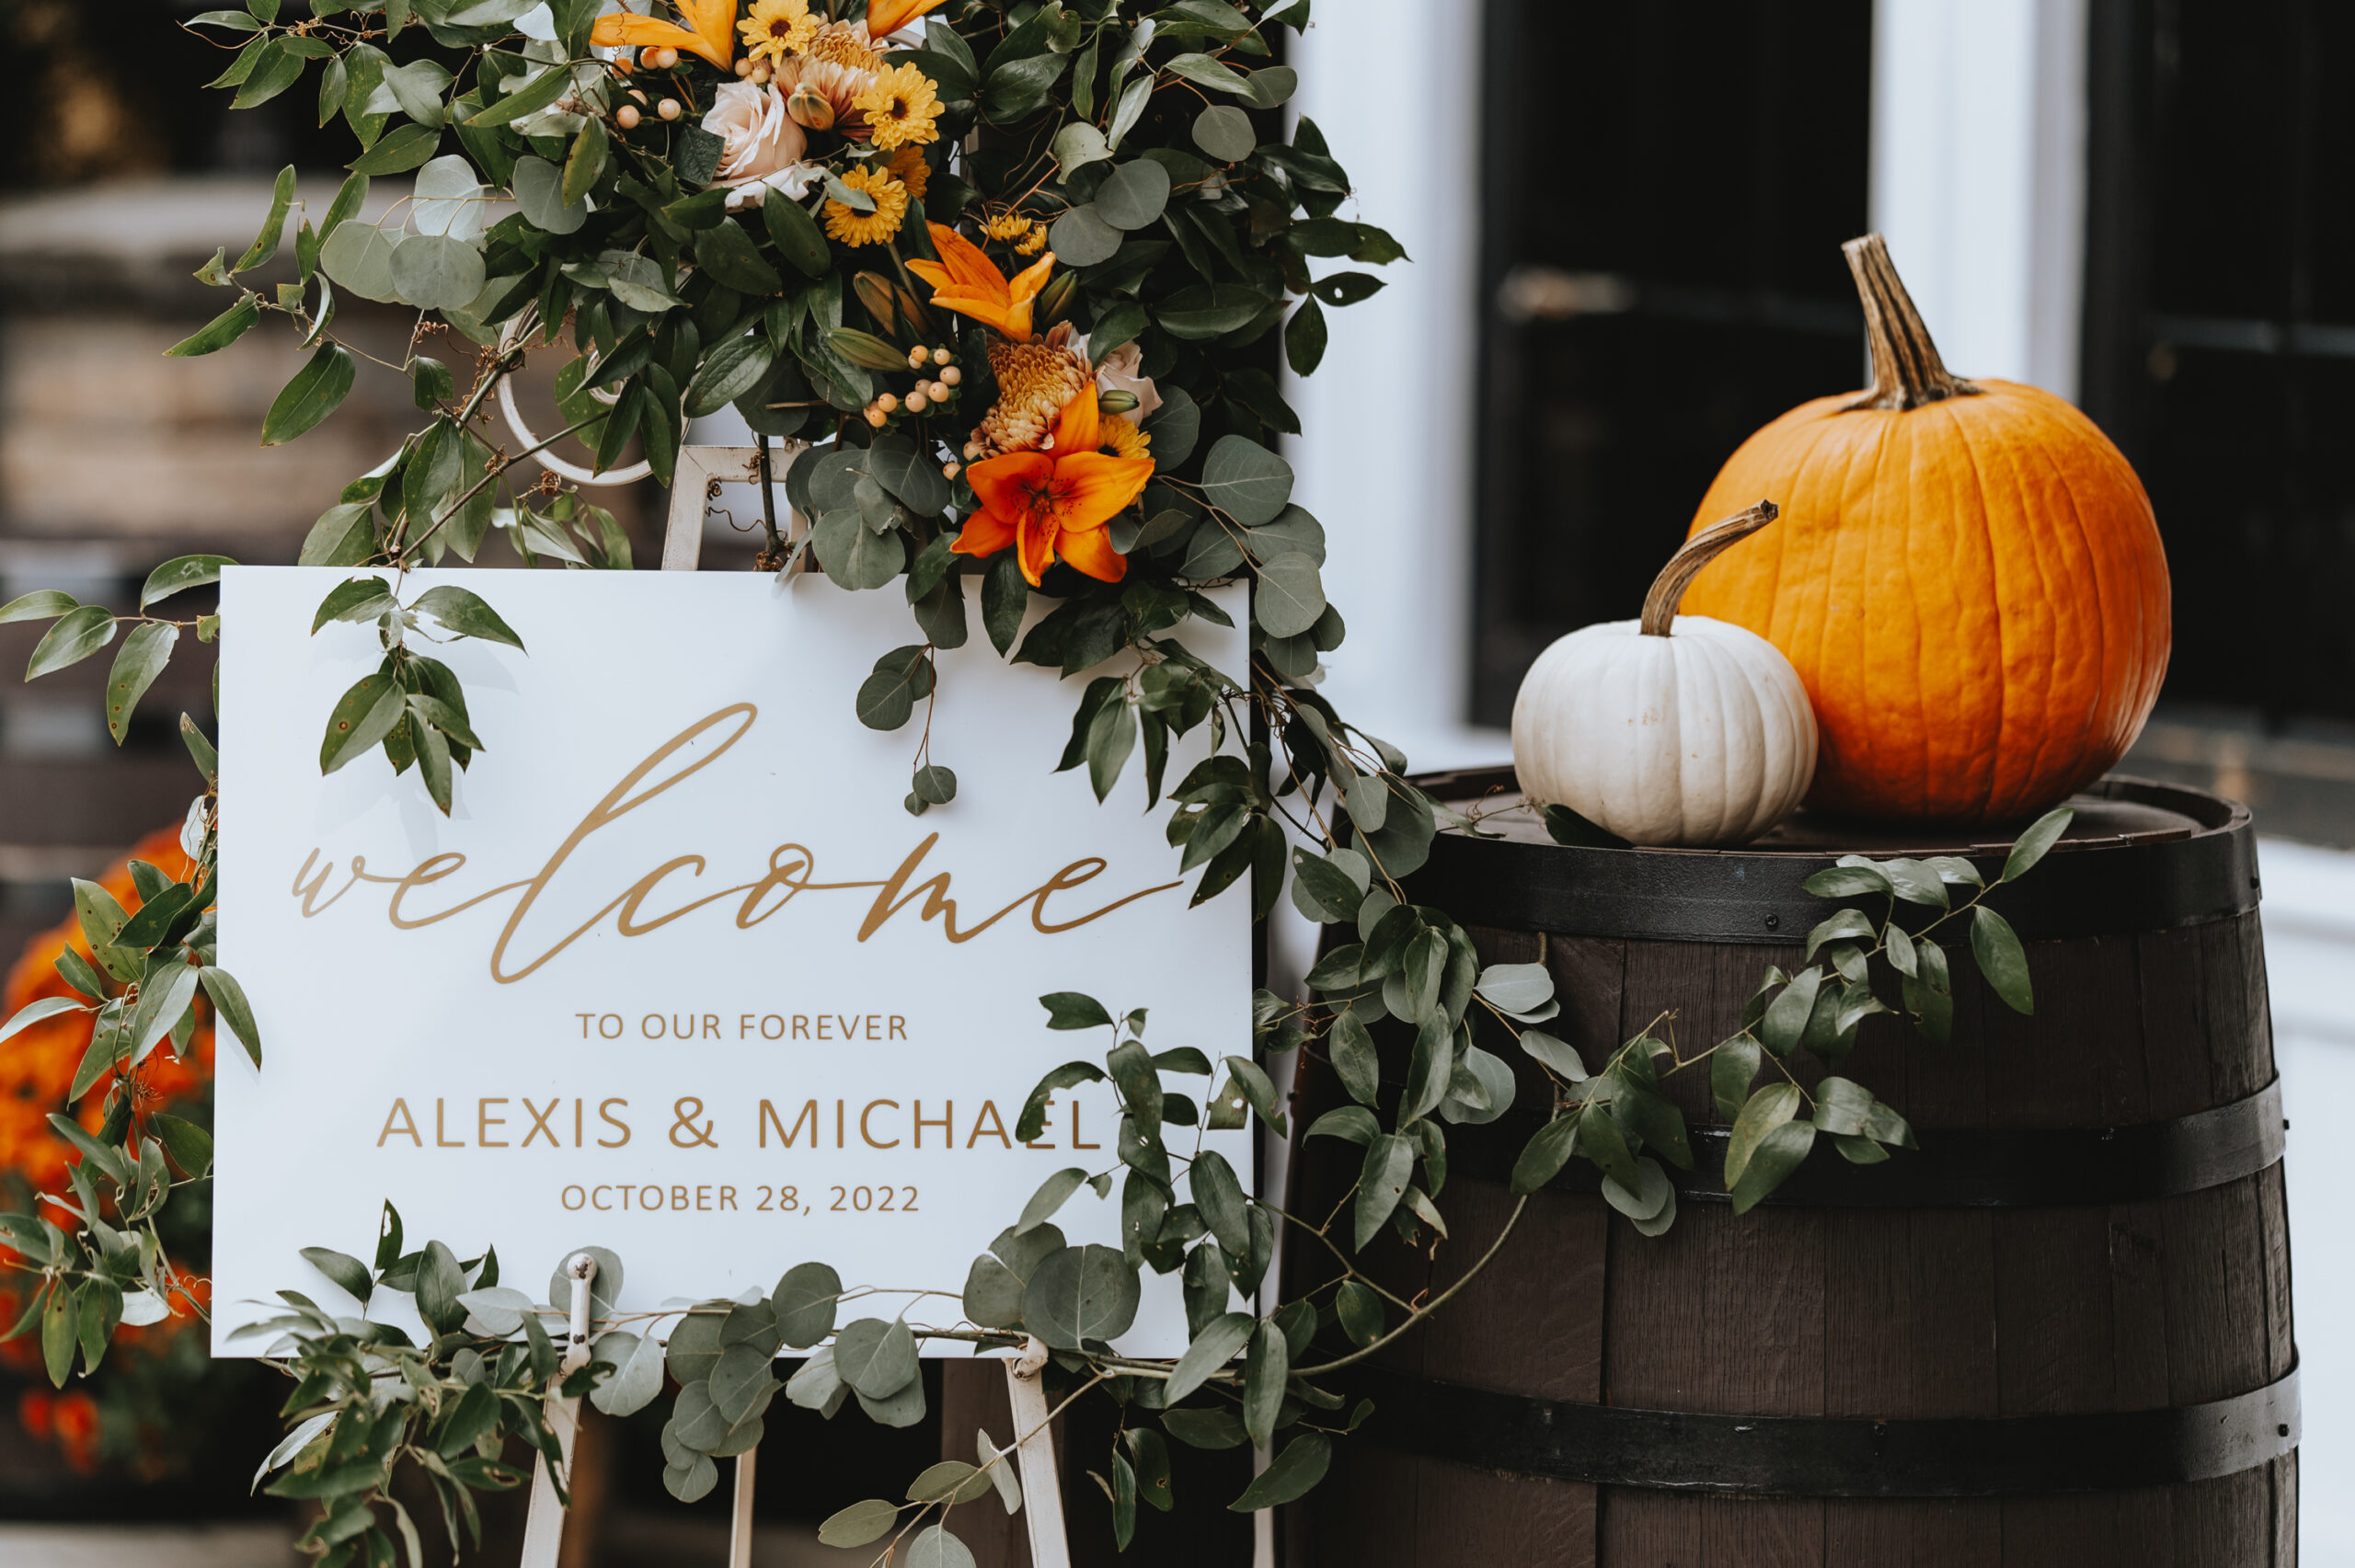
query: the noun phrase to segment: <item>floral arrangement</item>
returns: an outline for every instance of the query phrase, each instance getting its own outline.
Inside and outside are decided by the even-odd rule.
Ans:
[[[1601,1171],[1607,1200],[1647,1235],[1670,1226],[1688,1139],[1662,1077],[1704,1069],[1732,1134],[1736,1207],[1752,1206],[1824,1141],[1861,1162],[1913,1139],[1902,1118],[1834,1068],[1876,1013],[1942,1034],[1953,993],[1942,948],[1893,918],[1977,879],[1968,864],[1845,865],[1819,892],[1886,901],[1829,917],[1796,975],[1770,970],[1740,1035],[1689,1056],[1647,1033],[1591,1063],[1543,1027],[1560,1009],[1543,964],[1484,964],[1464,926],[1410,894],[1437,832],[1488,830],[1414,784],[1396,749],[1350,724],[1316,690],[1348,628],[1324,594],[1325,535],[1272,442],[1299,429],[1276,376],[1316,370],[1333,308],[1369,297],[1399,246],[1343,211],[1350,183],[1312,120],[1281,117],[1295,78],[1276,54],[1311,0],[1252,7],[1203,0],[672,0],[657,11],[579,0],[253,0],[190,21],[236,49],[217,84],[248,107],[306,85],[358,143],[350,177],[324,212],[294,222],[294,279],[261,288],[294,203],[291,168],[253,245],[199,274],[235,298],[174,354],[210,354],[279,317],[311,354],[264,418],[264,444],[295,440],[335,412],[366,358],[335,331],[340,296],[398,301],[421,314],[404,362],[425,426],[336,498],[304,542],[303,561],[350,569],[316,617],[375,626],[385,658],[324,715],[323,771],[381,751],[448,811],[454,774],[483,755],[458,678],[422,647],[427,635],[521,641],[482,597],[445,584],[410,594],[406,574],[505,533],[529,562],[626,567],[613,521],[553,473],[519,480],[519,464],[573,437],[607,470],[634,447],[668,484],[691,420],[733,407],[762,442],[800,442],[779,486],[764,463],[764,569],[817,568],[842,591],[902,591],[916,633],[844,699],[875,728],[899,729],[936,690],[934,653],[967,641],[971,605],[996,651],[1054,680],[1085,674],[1059,769],[1086,769],[1099,800],[1136,759],[1198,902],[1241,883],[1262,917],[1281,898],[1331,931],[1304,996],[1257,995],[1250,1039],[1148,1047],[1146,1018],[1073,990],[1042,997],[1048,1028],[1095,1035],[1106,1049],[1054,1070],[1032,1091],[1015,1137],[1035,1139],[1052,1093],[1109,1082],[1124,1118],[1112,1164],[1057,1172],[979,1257],[948,1322],[842,1313],[879,1292],[805,1262],[758,1299],[597,1318],[585,1365],[558,1351],[568,1284],[519,1289],[493,1256],[406,1242],[391,1209],[371,1258],[314,1246],[303,1255],[362,1310],[340,1315],[297,1289],[258,1331],[293,1382],[271,1490],[320,1504],[305,1545],[331,1568],[417,1556],[417,1525],[389,1490],[396,1466],[426,1475],[454,1548],[475,1519],[474,1493],[517,1484],[501,1445],[523,1439],[563,1485],[549,1397],[626,1413],[670,1396],[665,1484],[692,1500],[760,1438],[772,1399],[905,1425],[925,1414],[918,1342],[948,1338],[1042,1365],[1056,1402],[1109,1395],[1122,1412],[1103,1475],[1120,1545],[1178,1494],[1177,1448],[1267,1448],[1274,1459],[1227,1507],[1248,1513],[1300,1497],[1368,1412],[1331,1380],[1438,1310],[1507,1242],[1520,1208],[1442,1290],[1401,1299],[1370,1267],[1376,1249],[1450,1243],[1441,1205],[1452,1130],[1496,1122],[1530,1082],[1548,1097],[1511,1180],[1523,1200],[1577,1157]],[[98,1134],[60,1115],[73,1194],[0,1219],[52,1380],[96,1363],[130,1300],[173,1299],[155,1216],[211,1160],[200,1129],[125,1112],[118,1092]],[[265,1045],[213,945],[213,754],[195,725],[182,724],[205,786],[192,815],[190,866],[132,913],[93,895],[76,911],[93,956],[0,1029],[88,1018],[102,1075],[187,1044],[199,990],[258,1063]],[[1331,1214],[1286,1215],[1199,1141],[1203,1128],[1291,1128],[1269,1061],[1307,1048],[1351,1098],[1304,1132],[1362,1149],[1361,1178]],[[0,608],[0,621],[46,619],[32,677],[121,641],[107,692],[116,732],[188,629],[209,640],[218,622],[155,612],[225,563],[193,555],[157,567],[130,615],[44,590]],[[1002,1447],[979,1433],[974,1453],[836,1514],[822,1539],[943,1565],[969,1561],[950,1512],[1014,1491]],[[510,451],[489,424],[490,401],[533,355],[553,357],[565,429]],[[1191,1344],[1174,1363],[1117,1355],[1149,1271],[1182,1285]],[[1205,587],[1249,585],[1248,668],[1215,670],[1169,634],[1191,618],[1231,624]],[[2028,1006],[2025,964],[1980,889],[1966,896],[1974,950],[2007,1002]],[[1083,1188],[1120,1207],[1124,1246],[1071,1245],[1052,1219]],[[910,813],[949,806],[957,778],[923,746],[912,765]],[[1260,1310],[1280,1228],[1317,1265]],[[408,1294],[429,1333],[421,1344],[365,1313],[380,1291]],[[371,178],[414,172],[411,192],[378,223],[360,221]],[[1200,730],[1213,754],[1171,781],[1170,741]],[[2006,876],[2027,868],[2061,830],[2058,818],[2032,829]]]

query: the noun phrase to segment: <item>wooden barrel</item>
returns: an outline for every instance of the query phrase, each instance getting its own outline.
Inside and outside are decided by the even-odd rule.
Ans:
[[[2038,1006],[2032,1018],[2005,1009],[1957,952],[1953,1041],[1936,1047],[1890,1019],[1872,1019],[1847,1071],[1910,1117],[1921,1147],[1874,1167],[1851,1167],[1823,1146],[1765,1205],[1737,1218],[1720,1183],[1725,1134],[1700,1070],[1667,1081],[1695,1135],[1673,1229],[1648,1240],[1604,1205],[1581,1161],[1534,1198],[1498,1259],[1430,1322],[1362,1368],[1374,1418],[1336,1447],[1332,1474],[1287,1520],[1291,1564],[1596,1563],[1602,1568],[1917,1564],[2280,1568],[2295,1562],[2297,1403],[2279,1093],[2270,1043],[2253,832],[2246,809],[2193,791],[2111,777],[2082,797],[2069,835],[2028,878],[1991,898],[2026,943]],[[1594,1062],[1666,1012],[1687,1056],[1732,1034],[1765,966],[1799,967],[1804,933],[1833,909],[1800,884],[1841,854],[1964,853],[1993,875],[2004,850],[1796,825],[1736,852],[1568,849],[1515,810],[1484,820],[1502,840],[1443,834],[1409,893],[1467,924],[1486,962],[1545,962],[1564,1009],[1548,1027]],[[1516,1105],[1496,1125],[1448,1129],[1450,1173],[1438,1201],[1453,1231],[1434,1262],[1381,1242],[1401,1294],[1444,1287],[1484,1250],[1512,1207],[1504,1180],[1548,1102],[1545,1079],[1516,1051]],[[1301,1204],[1321,1213],[1357,1174],[1358,1149],[1322,1138],[1300,1150]],[[1514,787],[1509,769],[1422,780],[1442,799],[1496,807]],[[1302,1082],[1301,1125],[1342,1098],[1314,1063]]]

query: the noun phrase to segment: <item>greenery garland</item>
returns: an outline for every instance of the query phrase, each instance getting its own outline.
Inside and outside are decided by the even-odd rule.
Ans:
[[[1826,898],[1879,898],[1818,925],[1798,974],[1769,970],[1735,1037],[1690,1057],[1648,1032],[1593,1065],[1540,1027],[1559,1010],[1544,965],[1482,965],[1464,927],[1406,894],[1438,830],[1486,830],[1411,783],[1396,750],[1350,725],[1315,690],[1346,628],[1320,582],[1326,539],[1269,441],[1299,429],[1273,372],[1315,370],[1326,315],[1382,287],[1372,274],[1319,266],[1401,259],[1385,232],[1338,215],[1350,184],[1311,120],[1279,134],[1294,73],[1274,61],[1281,29],[1306,26],[1311,0],[1250,14],[1221,0],[674,0],[675,17],[602,12],[605,0],[315,0],[299,20],[251,0],[193,20],[238,48],[217,85],[247,108],[293,89],[317,61],[320,120],[344,119],[361,151],[327,212],[295,225],[296,280],[265,292],[243,280],[275,258],[295,194],[290,167],[254,245],[198,274],[237,298],[173,354],[204,355],[282,315],[312,355],[268,411],[264,444],[294,440],[335,411],[367,356],[336,335],[339,291],[424,312],[404,364],[427,425],[321,516],[301,560],[351,568],[316,619],[374,624],[385,658],[327,716],[323,771],[381,750],[449,810],[453,775],[483,750],[456,676],[419,647],[439,634],[522,644],[489,603],[450,585],[403,597],[411,567],[475,555],[496,528],[531,562],[626,567],[621,531],[552,474],[519,486],[514,464],[569,435],[611,467],[634,441],[667,484],[689,419],[733,406],[762,440],[806,440],[783,485],[808,533],[789,540],[764,466],[766,568],[813,558],[845,590],[903,589],[920,638],[885,655],[854,697],[864,723],[896,729],[935,695],[934,654],[970,635],[960,573],[979,571],[982,627],[1001,655],[1069,676],[1120,662],[1083,688],[1060,769],[1086,768],[1100,800],[1135,756],[1158,803],[1171,740],[1207,725],[1213,754],[1172,786],[1168,836],[1202,901],[1246,877],[1258,917],[1283,897],[1331,932],[1304,1001],[1259,992],[1247,1050],[1149,1049],[1145,1017],[1073,992],[1043,997],[1049,1028],[1109,1033],[1107,1054],[1058,1067],[1031,1093],[1017,1136],[1036,1138],[1050,1093],[1105,1081],[1122,1113],[1113,1166],[1058,1172],[978,1259],[952,1311],[802,1263],[761,1300],[616,1316],[621,1260],[602,1253],[592,1358],[563,1364],[564,1279],[540,1302],[438,1241],[408,1249],[391,1206],[372,1262],[320,1247],[304,1254],[364,1311],[342,1316],[293,1289],[259,1333],[294,1381],[271,1490],[322,1505],[304,1544],[329,1565],[422,1561],[419,1528],[389,1487],[405,1462],[431,1478],[454,1546],[477,1524],[473,1493],[516,1485],[510,1437],[559,1460],[545,1402],[563,1394],[626,1414],[680,1384],[663,1441],[670,1491],[692,1500],[759,1438],[772,1398],[904,1426],[924,1416],[918,1341],[939,1337],[1051,1358],[1060,1400],[1103,1389],[1123,1410],[1106,1474],[1121,1546],[1145,1505],[1171,1506],[1169,1445],[1276,1449],[1232,1509],[1291,1502],[1322,1478],[1336,1437],[1365,1419],[1327,1380],[1437,1310],[1505,1243],[1511,1219],[1448,1290],[1404,1301],[1360,1266],[1381,1237],[1442,1239],[1448,1127],[1495,1121],[1516,1093],[1501,1041],[1544,1069],[1553,1104],[1511,1176],[1522,1203],[1577,1156],[1599,1168],[1606,1199],[1648,1235],[1671,1223],[1686,1128],[1660,1080],[1702,1067],[1733,1130],[1725,1174],[1747,1210],[1824,1140],[1864,1163],[1913,1140],[1903,1119],[1835,1069],[1868,1015],[1897,1012],[1943,1039],[1953,998],[1943,948],[1896,921],[1901,902],[1967,917],[1979,969],[2016,1009],[2031,1005],[2021,950],[1968,861],[1849,860],[1809,885]],[[45,1213],[0,1214],[53,1381],[95,1369],[116,1327],[195,1300],[157,1242],[156,1215],[212,1163],[203,1129],[140,1109],[127,1076],[152,1050],[186,1045],[201,992],[258,1065],[262,1044],[241,990],[214,963],[214,754],[182,718],[205,788],[190,810],[186,881],[144,867],[135,916],[94,884],[75,884],[89,953],[56,960],[75,995],[34,1002],[0,1032],[74,1011],[96,1021],[75,1094],[112,1082],[101,1128],[51,1118],[81,1156]],[[1353,1101],[1305,1130],[1362,1147],[1362,1176],[1331,1215],[1285,1215],[1199,1141],[1202,1129],[1289,1127],[1263,1059],[1306,1046],[1327,1060]],[[0,609],[0,621],[50,619],[28,677],[87,658],[123,633],[106,698],[115,737],[187,629],[213,640],[218,619],[149,612],[228,563],[193,555],[157,567],[130,616],[42,590]],[[954,1505],[1019,1494],[986,1433],[975,1453],[828,1520],[829,1544],[897,1543],[926,1565],[972,1561],[947,1522]],[[499,388],[535,352],[561,355],[559,435],[509,453],[488,427]],[[1175,1363],[1118,1356],[1147,1270],[1180,1277],[1192,1343]],[[1209,666],[1168,635],[1191,617],[1229,624],[1202,588],[1249,582],[1251,664],[1241,680]],[[1070,1246],[1051,1219],[1083,1185],[1109,1202],[1118,1185],[1123,1247]],[[1283,1225],[1317,1258],[1302,1292],[1264,1315],[1252,1309]],[[925,745],[916,755],[906,807],[919,815],[955,798],[955,773]],[[405,212],[362,224],[369,177],[415,170]],[[427,1343],[363,1315],[385,1289],[413,1294]],[[2029,830],[1996,886],[2028,870],[2066,826],[2065,810]],[[1404,1045],[1404,1082],[1384,1086],[1374,1029]],[[420,348],[440,335],[474,355],[465,376]],[[842,1321],[844,1305],[878,1296],[898,1311]],[[1034,590],[1055,606],[1017,641]],[[787,1346],[807,1357],[782,1385],[772,1367]],[[1557,837],[1591,831],[1551,807]]]

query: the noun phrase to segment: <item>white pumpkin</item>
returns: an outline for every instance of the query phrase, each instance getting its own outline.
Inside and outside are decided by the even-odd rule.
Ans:
[[[1522,791],[1534,802],[1562,805],[1633,844],[1664,846],[1708,846],[1744,843],[1795,811],[1811,783],[1819,751],[1817,724],[1800,677],[1777,648],[1746,628],[1712,619],[1674,613],[1689,580],[1716,555],[1775,520],[1778,508],[1763,503],[1689,540],[1655,580],[1640,619],[1591,625],[1557,640],[1536,659],[1519,688],[1512,720],[1512,750]]]

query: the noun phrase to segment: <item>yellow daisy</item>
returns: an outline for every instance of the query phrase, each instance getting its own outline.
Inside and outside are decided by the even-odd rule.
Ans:
[[[983,232],[986,239],[1002,242],[1017,240],[1027,236],[1038,226],[1035,220],[1018,213],[1007,212],[991,218],[984,223]]]
[[[842,202],[829,199],[825,206],[826,228],[832,237],[848,246],[862,246],[883,243],[894,237],[904,220],[910,198],[907,187],[883,170],[861,166],[842,176],[842,183],[872,198],[877,209],[871,213],[859,213]]]
[[[820,19],[810,15],[807,0],[754,0],[750,15],[738,24],[750,60],[779,60],[806,50],[821,24]]]
[[[923,151],[910,145],[894,152],[886,166],[890,175],[905,186],[912,200],[923,200],[928,185],[929,168]]]
[[[1043,250],[1049,240],[1049,232],[1044,225],[1034,223],[1029,232],[1016,246],[1017,253],[1025,256],[1036,256]]]
[[[938,134],[934,121],[943,111],[936,97],[936,86],[912,63],[878,72],[869,86],[855,99],[855,108],[864,111],[877,148],[887,151],[910,144],[934,142]]]
[[[1099,423],[1097,450],[1112,456],[1129,459],[1148,457],[1151,438],[1135,424],[1121,415],[1103,415]]]

